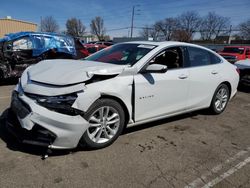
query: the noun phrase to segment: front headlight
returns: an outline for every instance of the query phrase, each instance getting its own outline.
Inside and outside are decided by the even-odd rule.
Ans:
[[[73,104],[77,97],[77,94],[70,94],[70,95],[54,96],[50,97],[42,96],[36,98],[36,100],[37,102],[42,104],[45,103],[57,105],[62,104],[74,105]]]
[[[77,97],[77,93],[73,93],[71,94],[64,95],[58,96],[45,96],[30,94],[25,94],[29,97],[33,99],[40,105],[50,110],[65,114],[70,115],[77,115],[82,113],[79,110],[72,108],[72,106],[75,101]]]

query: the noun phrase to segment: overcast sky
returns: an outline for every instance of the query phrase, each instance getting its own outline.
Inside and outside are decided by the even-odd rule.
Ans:
[[[19,0],[1,0],[0,11],[0,19],[9,16],[15,19],[25,20],[39,24],[41,17],[52,16],[56,19],[60,26],[61,31],[65,29],[65,24],[67,19],[73,17],[79,18],[87,27],[87,31],[89,31],[89,26],[90,20],[96,16],[100,16],[104,18],[104,22],[107,33],[113,36],[127,36],[130,29],[112,30],[113,29],[131,27],[131,18],[132,8],[134,5],[138,5],[135,9],[136,11],[134,25],[137,27],[141,27],[147,24],[152,24],[156,21],[164,18],[177,16],[186,11],[196,10],[201,16],[206,15],[209,11],[213,11],[220,15],[231,18],[232,25],[235,25],[250,18],[250,0],[150,0],[87,0]]]

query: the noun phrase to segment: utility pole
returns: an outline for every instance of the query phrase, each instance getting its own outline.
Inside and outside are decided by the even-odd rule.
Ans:
[[[232,25],[230,25],[229,33],[228,44],[232,43],[231,42],[231,35],[232,29]]]
[[[131,33],[130,38],[134,37],[133,36],[133,28],[134,16],[134,12],[135,6],[133,6],[132,13],[131,27],[131,30],[130,35]]]
[[[132,16],[131,21],[131,25],[130,38],[134,37],[133,36],[134,20],[135,12],[136,11],[141,11],[139,10],[135,10],[135,7],[141,6],[139,5],[134,5],[132,9]],[[139,15],[138,13],[137,15]]]

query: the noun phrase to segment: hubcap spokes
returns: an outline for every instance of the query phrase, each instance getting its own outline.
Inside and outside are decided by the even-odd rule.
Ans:
[[[228,100],[228,96],[227,92],[225,88],[221,88],[221,90],[220,88],[216,95],[215,106],[215,108],[219,111],[225,110],[224,109],[226,105]]]
[[[118,113],[114,108],[107,106],[103,106],[98,109],[90,116],[89,120],[89,124],[90,126],[87,131],[89,137],[93,142],[98,143],[104,143],[110,140],[117,132],[119,128],[120,121],[120,117]]]

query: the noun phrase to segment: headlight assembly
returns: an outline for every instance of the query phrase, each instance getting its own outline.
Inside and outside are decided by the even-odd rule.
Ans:
[[[72,105],[76,99],[77,98],[77,94],[72,94],[70,95],[55,96],[49,97],[40,96],[42,97],[37,97],[36,100],[38,103],[42,103],[55,104],[55,105],[60,104],[67,104]]]
[[[72,108],[72,106],[75,101],[77,97],[77,93],[74,93],[65,95],[57,96],[45,96],[30,94],[25,94],[29,97],[33,99],[40,105],[50,110],[65,114],[70,115],[76,115],[81,114],[81,111],[80,111],[76,109]]]

